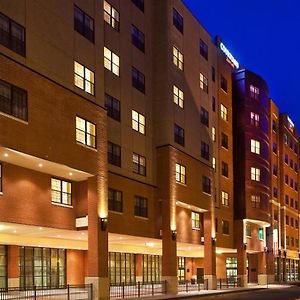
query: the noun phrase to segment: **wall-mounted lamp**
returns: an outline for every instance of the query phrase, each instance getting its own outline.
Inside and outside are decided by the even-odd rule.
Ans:
[[[212,245],[215,246],[216,244],[216,237],[212,237]]]
[[[243,247],[245,251],[246,249],[247,251],[247,243],[244,243]]]
[[[269,253],[268,247],[264,247],[264,251],[265,253]]]
[[[172,230],[171,232],[171,236],[173,241],[176,241],[177,234],[176,230]]]
[[[100,219],[101,225],[101,231],[106,231],[107,227],[108,219],[106,218],[102,218]]]

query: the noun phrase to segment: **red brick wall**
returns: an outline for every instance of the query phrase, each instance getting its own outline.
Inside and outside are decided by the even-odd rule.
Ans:
[[[74,284],[84,284],[85,270],[85,253],[86,251],[68,249],[67,252],[67,283],[71,285]]]

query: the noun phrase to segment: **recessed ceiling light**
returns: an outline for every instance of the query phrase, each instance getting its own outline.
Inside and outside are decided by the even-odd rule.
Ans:
[[[4,157],[8,157],[8,154],[6,153],[4,153]]]
[[[44,228],[40,227],[39,226],[39,230],[42,230]]]
[[[191,207],[189,204],[188,206],[189,210]]]
[[[40,167],[43,167],[43,164],[41,163],[40,162],[38,166]]]
[[[16,233],[18,231],[14,230],[13,233]]]
[[[74,174],[71,172],[69,172],[69,175],[72,176]]]
[[[81,235],[85,235],[85,232],[81,232]]]
[[[61,235],[57,235],[57,237],[61,237]]]

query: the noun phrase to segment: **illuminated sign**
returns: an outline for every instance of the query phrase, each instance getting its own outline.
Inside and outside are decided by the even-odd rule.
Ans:
[[[225,55],[226,55],[226,59],[229,64],[234,68],[234,67],[238,69],[239,69],[239,63],[230,52],[222,42],[220,42],[220,48]]]
[[[290,118],[291,117],[287,116],[288,124],[288,128],[293,134],[294,130],[294,124]]]

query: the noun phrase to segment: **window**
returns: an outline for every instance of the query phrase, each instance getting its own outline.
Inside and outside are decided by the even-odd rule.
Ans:
[[[205,176],[203,176],[202,179],[202,190],[204,193],[211,194],[211,179],[209,177]]]
[[[207,110],[202,107],[201,106],[200,115],[200,120],[202,124],[208,127],[209,125],[209,114]]]
[[[93,72],[84,66],[79,63],[75,61],[74,62],[74,82],[75,86],[79,88],[92,95],[94,95],[94,72]]]
[[[289,178],[287,174],[285,176],[285,184],[288,184],[289,182]]]
[[[295,181],[294,186],[295,190],[298,191],[298,183],[296,182]]]
[[[193,212],[191,213],[192,225],[192,229],[200,229],[200,214],[197,212]]]
[[[298,164],[296,163],[294,163],[294,169],[297,174],[298,172]]]
[[[290,200],[290,206],[293,207],[294,205],[294,199],[292,197]]]
[[[256,140],[251,139],[251,152],[256,154],[260,154],[260,142]]]
[[[293,141],[291,137],[290,140],[289,145],[292,150],[293,148]]]
[[[229,174],[228,176],[228,164],[224,162],[222,162],[222,175],[228,178]]]
[[[273,152],[276,156],[277,154],[277,144],[275,143],[273,143]]]
[[[135,216],[146,217],[147,219],[148,215],[148,202],[147,198],[139,196],[135,196],[134,199],[135,206],[134,207],[134,214]]]
[[[277,130],[277,124],[275,120],[272,120],[272,129],[276,134]]]
[[[120,65],[119,56],[114,53],[106,47],[104,47],[104,67],[108,70],[110,71],[117,76],[119,76],[120,69]]]
[[[263,228],[259,228],[258,232],[258,236],[259,240],[264,240],[264,229]]]
[[[228,149],[228,136],[222,132],[221,135],[221,141],[222,147],[225,147],[223,148]]]
[[[200,74],[200,87],[204,92],[208,93],[208,80],[201,72]]]
[[[215,228],[216,234],[218,231],[218,220],[219,219],[215,218]]]
[[[278,172],[278,168],[277,165],[273,165],[273,175],[276,176],[277,176]]]
[[[289,204],[289,196],[287,195],[285,195],[285,202],[288,206]]]
[[[298,220],[295,220],[295,228],[298,229],[299,225]]]
[[[212,96],[212,111],[215,112],[216,110],[216,100],[214,96]]]
[[[260,196],[256,195],[251,195],[251,198],[252,208],[260,208],[261,206],[261,200]]]
[[[179,106],[179,107],[183,109],[184,107],[184,95],[183,91],[178,88],[177,86],[173,85],[173,95],[174,103]]]
[[[227,93],[228,89],[227,82],[226,78],[222,75],[221,76],[221,89],[225,92]]]
[[[145,157],[135,153],[133,153],[133,172],[143,176],[146,176],[146,159]]]
[[[294,218],[291,217],[290,222],[291,226],[294,227]]]
[[[119,12],[110,4],[106,1],[104,0],[103,4],[104,8],[104,18],[105,22],[118,31],[119,31]]]
[[[215,74],[216,75],[215,69],[212,65],[212,70],[211,68],[212,74],[212,81],[215,82],[215,76],[216,78]]]
[[[0,162],[0,193],[4,192],[3,191],[2,180],[2,165]]]
[[[74,30],[75,30],[86,38],[93,43],[94,43],[94,22],[93,18],[92,18],[85,13],[79,8],[76,6],[74,6]]]
[[[109,188],[108,191],[108,208],[110,211],[121,212],[123,211],[122,194],[122,192],[114,189]]]
[[[260,119],[259,115],[253,112],[251,112],[250,117],[251,125],[256,126],[254,127],[259,127],[260,123]]]
[[[132,129],[144,135],[145,135],[145,129],[146,123],[145,125],[146,119],[145,121],[145,116],[139,113],[134,110],[132,110]]]
[[[229,206],[229,194],[227,192],[223,191],[221,193],[221,197],[222,205],[227,206]]]
[[[53,203],[57,203],[67,205],[72,205],[71,192],[71,183],[66,181],[55,178],[51,178],[51,200]]]
[[[183,58],[183,54],[174,46],[173,47],[173,64],[179,68],[181,70],[183,70],[184,64]]]
[[[252,85],[250,85],[250,98],[258,100],[259,99],[259,95],[260,91],[259,93],[259,88],[256,87]]]
[[[180,283],[185,283],[186,279],[186,262],[185,257],[178,257],[177,275],[177,276],[179,284]]]
[[[132,68],[132,86],[138,90],[143,93],[145,93],[145,78],[144,74],[140,72],[140,71],[133,67]]]
[[[290,159],[290,167],[293,169],[294,164],[293,166],[293,161],[294,160]]]
[[[141,10],[143,13],[144,11],[144,0],[132,0],[132,3],[136,5],[135,6]]]
[[[176,163],[176,182],[184,184],[186,184],[186,167],[178,163]]]
[[[116,166],[121,167],[121,148],[120,146],[109,141],[108,142],[108,163]]]
[[[295,201],[295,209],[299,210],[298,209],[298,201]]]
[[[0,289],[6,289],[7,287],[7,262],[7,247],[4,245],[0,245]]]
[[[284,161],[287,165],[288,163],[288,154],[285,154],[284,157]]]
[[[290,180],[290,187],[292,187],[293,189],[294,185],[294,181],[291,177]]]
[[[274,211],[274,220],[277,221],[278,221],[278,218],[279,214],[277,209],[275,210]]]
[[[25,56],[25,28],[22,26],[18,24],[11,19],[1,13],[0,14],[0,44],[19,54],[23,56]]]
[[[214,170],[215,172],[216,170],[216,159],[214,156],[212,159],[212,166]]]
[[[221,103],[220,110],[221,114],[221,118],[226,121],[228,121],[228,111],[227,107],[222,104]]]
[[[182,146],[184,146],[184,129],[179,126],[176,124],[174,124],[174,139],[175,143],[180,144]]]
[[[210,158],[209,151],[209,145],[206,143],[202,141],[201,142],[201,157],[209,161],[209,156]]]
[[[96,125],[84,119],[77,116],[76,117],[76,141],[92,148],[96,148]]]
[[[278,191],[277,187],[273,187],[273,194],[274,198],[277,198],[278,196]]]
[[[251,224],[247,223],[246,224],[246,235],[247,237],[251,237],[252,233],[252,231]]]
[[[222,233],[228,235],[229,235],[229,221],[223,220],[222,221]]]
[[[120,122],[121,118],[120,111],[120,101],[113,97],[107,94],[105,94],[105,107],[107,110],[107,115],[111,118],[115,120]]]
[[[252,167],[251,168],[251,180],[258,181],[260,181],[260,169]]]
[[[286,221],[286,225],[289,225],[289,216],[287,214],[285,220]]]
[[[200,55],[206,59],[207,61],[208,59],[208,47],[206,43],[201,39],[200,40]]]
[[[173,24],[182,34],[183,32],[183,18],[175,8],[173,8]]]
[[[212,141],[216,141],[216,128],[214,127],[212,127]]]
[[[288,144],[288,137],[286,133],[284,133],[283,136],[284,144]]]
[[[143,262],[142,266],[143,272],[143,284],[149,284],[159,282],[161,281],[161,269],[162,257],[158,255],[145,255],[144,253],[143,258]]]
[[[27,92],[24,90],[10,84],[1,80],[0,81],[0,112],[7,114],[22,120],[27,121],[28,119],[28,111],[27,96]],[[0,32],[1,34],[1,30],[0,28]]]
[[[144,33],[139,30],[136,26],[132,25],[131,30],[131,40],[133,45],[143,52],[145,52],[145,38]]]

